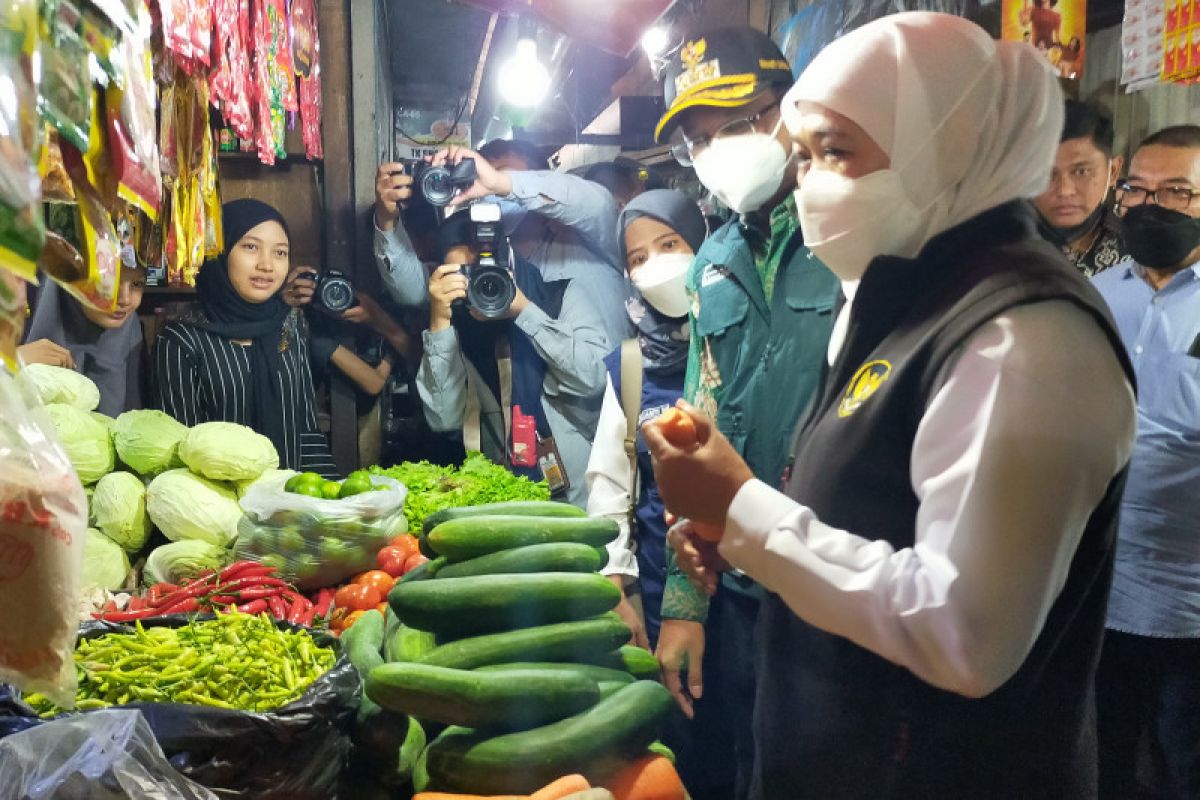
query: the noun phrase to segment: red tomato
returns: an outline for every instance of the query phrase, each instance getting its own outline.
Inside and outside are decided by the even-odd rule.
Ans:
[[[404,572],[404,566],[410,554],[402,548],[388,545],[381,549],[377,555],[377,564],[380,570],[395,578],[401,576]]]
[[[377,589],[382,596],[386,596],[393,586],[396,579],[385,570],[371,570],[360,575],[355,578],[354,583],[358,585],[367,586],[371,586]]]
[[[403,550],[408,555],[419,550],[418,539],[414,536],[406,533],[396,536],[388,542],[389,546],[397,547]]]
[[[339,589],[335,595],[334,602],[337,607],[348,609],[352,611],[366,610],[376,607],[382,600],[382,596],[378,589],[370,586],[351,584]]]
[[[403,572],[405,574],[420,565],[427,562],[429,559],[418,551],[409,556],[404,565]]]

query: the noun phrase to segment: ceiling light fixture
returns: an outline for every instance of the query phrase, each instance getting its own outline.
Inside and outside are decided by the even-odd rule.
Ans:
[[[545,97],[550,87],[551,78],[549,72],[538,58],[535,26],[527,24],[523,18],[520,24],[520,32],[513,57],[501,67],[498,78],[500,94],[506,101],[514,106],[525,108],[537,106]]]
[[[642,48],[651,59],[658,57],[667,47],[669,43],[669,30],[665,27],[660,25],[656,25],[646,30],[643,35],[641,41]]]

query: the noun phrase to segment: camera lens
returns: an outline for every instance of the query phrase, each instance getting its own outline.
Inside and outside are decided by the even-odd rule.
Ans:
[[[477,268],[472,271],[468,285],[467,299],[471,307],[485,318],[493,318],[503,316],[511,305],[516,296],[516,287],[510,274],[502,268],[492,267],[488,268]]]
[[[455,189],[450,171],[443,167],[431,167],[425,170],[420,180],[421,191],[427,200],[433,205],[444,206],[453,198]]]
[[[321,282],[318,291],[318,297],[321,305],[332,312],[344,312],[353,306],[355,301],[353,286],[349,281],[341,277],[331,277]]]

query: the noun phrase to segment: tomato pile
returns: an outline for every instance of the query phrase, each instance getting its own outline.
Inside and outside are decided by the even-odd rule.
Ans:
[[[333,608],[329,622],[331,631],[338,634],[350,627],[368,610],[377,609],[383,614],[387,609],[387,596],[397,580],[410,571],[428,560],[419,550],[417,539],[406,532],[395,537],[378,552],[376,560],[378,568],[361,573],[353,577],[351,582],[337,589],[333,597]]]

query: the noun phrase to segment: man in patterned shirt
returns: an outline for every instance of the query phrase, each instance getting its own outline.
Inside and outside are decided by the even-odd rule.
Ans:
[[[1119,222],[1114,211],[1110,195],[1123,164],[1122,156],[1113,153],[1114,135],[1112,123],[1092,105],[1067,99],[1063,130],[1048,188],[1033,200],[1039,215],[1039,228],[1044,238],[1060,247],[1069,260],[1086,276],[1092,276],[1116,264],[1126,257],[1119,236]]]

